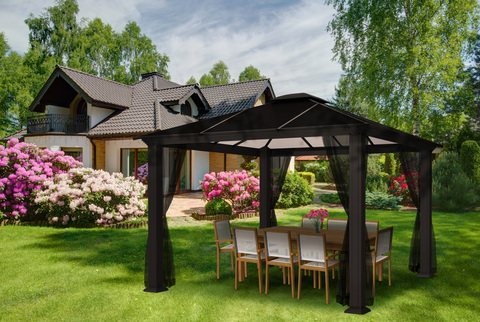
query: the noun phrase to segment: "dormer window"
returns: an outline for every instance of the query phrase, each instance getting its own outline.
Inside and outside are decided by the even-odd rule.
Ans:
[[[184,115],[192,116],[192,109],[191,104],[187,101],[185,101],[185,103],[181,105],[181,114]]]

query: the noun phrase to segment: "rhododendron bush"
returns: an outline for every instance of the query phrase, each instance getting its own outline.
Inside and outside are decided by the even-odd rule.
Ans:
[[[204,199],[210,200],[217,199],[224,199],[230,203],[235,214],[243,212],[249,209],[258,209],[259,205],[259,193],[260,189],[259,184],[259,179],[253,176],[252,173],[244,170],[240,172],[237,170],[234,172],[225,172],[205,174],[204,179],[200,184],[204,193]]]
[[[21,219],[26,219],[28,210],[34,209],[34,197],[36,192],[42,189],[45,181],[52,180],[56,175],[64,173],[70,169],[83,166],[81,162],[76,161],[73,157],[64,155],[63,151],[40,150],[35,144],[20,143],[17,138],[9,140],[6,147],[0,145],[0,210],[5,214],[6,218]]]
[[[402,198],[402,203],[405,205],[414,206],[409,190],[407,180],[411,181],[414,187],[418,192],[419,174],[416,172],[412,172],[410,173],[400,175],[402,176],[396,177],[392,176],[390,180],[390,185],[388,190],[391,195],[398,196]]]
[[[111,174],[102,170],[94,170],[90,168],[78,168],[59,175],[53,180],[44,181],[44,190],[38,192],[35,201],[39,207],[38,212],[46,212],[50,224],[67,226],[72,223],[107,225],[135,219],[139,216],[145,216],[146,204],[140,200],[145,192],[146,186],[131,177],[124,178],[120,172]]]

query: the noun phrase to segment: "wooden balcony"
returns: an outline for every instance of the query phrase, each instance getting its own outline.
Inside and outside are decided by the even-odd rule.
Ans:
[[[80,133],[86,133],[90,128],[90,116],[86,115],[78,115],[56,114],[44,114],[46,115],[35,116],[27,118],[27,134],[39,134],[50,133],[54,132],[57,133],[67,133],[71,134]]]

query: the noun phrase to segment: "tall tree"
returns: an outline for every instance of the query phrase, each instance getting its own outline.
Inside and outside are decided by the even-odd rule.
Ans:
[[[32,98],[29,92],[28,79],[26,76],[26,70],[23,65],[23,58],[17,53],[11,50],[3,33],[0,33],[0,137],[4,136],[19,129],[26,124],[26,117],[29,116],[28,105]]]
[[[267,77],[262,75],[261,76],[260,70],[256,68],[252,65],[249,65],[241,72],[239,76],[239,80],[240,82],[249,81],[255,80],[264,79]]]
[[[197,82],[194,76],[192,76],[187,80],[186,85],[192,84],[196,84]]]
[[[139,80],[142,73],[157,71],[162,73],[168,78],[167,66],[169,61],[168,55],[159,53],[153,41],[142,33],[140,27],[134,22],[129,22],[121,33],[116,33],[109,24],[105,24],[98,18],[91,21],[84,19],[77,20],[77,15],[79,11],[77,0],[56,0],[55,6],[47,8],[37,18],[31,14],[25,21],[30,29],[29,37],[30,48],[26,62],[39,76],[39,83],[43,83],[51,72],[56,63],[124,83],[130,84]]]
[[[199,81],[201,86],[205,86],[220,85],[227,84],[231,82],[230,74],[227,66],[224,62],[220,60],[219,62],[215,63],[209,73],[202,75]]]
[[[354,79],[360,90],[355,93],[369,104],[378,108],[384,122],[393,126],[402,127],[398,120],[405,119],[409,122],[404,130],[412,131],[416,135],[420,135],[420,128],[429,122],[434,122],[445,112],[445,101],[456,89],[457,75],[463,66],[462,61],[467,42],[472,36],[476,26],[478,7],[477,0],[454,0],[450,1],[432,0],[395,0],[385,1],[363,0],[326,0],[337,10],[328,27],[335,39],[334,51],[335,57],[341,64],[347,78]]]

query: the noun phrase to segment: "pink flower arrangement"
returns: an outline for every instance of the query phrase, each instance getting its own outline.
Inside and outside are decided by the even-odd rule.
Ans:
[[[241,171],[236,170],[235,172],[224,172],[216,173],[214,172],[204,175],[204,180],[200,182],[204,195],[204,199],[210,201],[218,198],[223,199],[230,203],[235,214],[236,213],[241,213],[248,209],[258,209],[259,205],[259,193],[260,189],[259,184],[259,179],[255,177],[249,172],[245,170]]]
[[[324,221],[325,218],[328,218],[328,211],[325,209],[320,208],[322,209],[312,210],[307,214],[303,216],[305,217],[303,218],[307,218],[314,221],[315,230],[319,232],[320,231],[319,226],[320,228],[320,223]]]
[[[23,219],[27,214],[27,209],[33,209],[35,205],[33,201],[37,192],[44,188],[46,182],[50,182],[57,175],[64,173],[73,168],[81,167],[82,163],[77,161],[72,157],[64,155],[64,152],[60,151],[40,150],[36,145],[20,142],[15,138],[8,141],[6,147],[0,145],[0,210],[5,214],[7,218]]]

